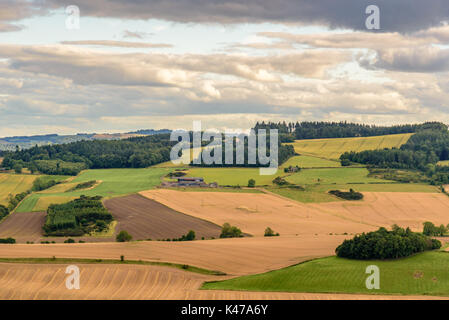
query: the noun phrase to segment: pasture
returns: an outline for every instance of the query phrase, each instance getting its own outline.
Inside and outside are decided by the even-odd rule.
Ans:
[[[253,179],[256,181],[256,185],[271,185],[274,178],[276,178],[276,175],[259,175],[259,168],[211,168],[195,167],[191,167],[188,171],[187,177],[203,177],[207,183],[216,182],[222,186],[230,185],[231,186],[247,186],[249,179]],[[282,173],[277,172],[282,175],[284,175],[283,170]]]
[[[292,157],[285,162],[281,167],[282,168],[288,167],[291,166],[298,166],[301,168],[320,168],[337,167],[341,167],[340,161],[326,159],[304,155],[299,155],[301,156],[296,156]]]
[[[366,150],[371,150],[396,147],[397,148],[406,143],[412,134],[394,134],[396,135],[391,135],[367,137],[344,138],[322,139],[318,139],[296,140],[293,144],[296,152],[300,154],[308,155],[330,159],[339,159],[340,155],[346,152],[353,151],[358,152]]]
[[[365,168],[323,168],[319,169],[304,169],[285,178],[288,182],[301,185],[314,184],[340,184],[363,183],[376,183],[389,182],[388,180],[384,180],[371,177],[368,177],[369,171]]]
[[[106,198],[134,193],[140,191],[150,189],[159,184],[162,176],[168,173],[168,169],[160,168],[151,168],[147,169],[102,169],[88,170],[84,171],[78,176],[72,180],[55,186],[47,190],[33,194],[26,198],[17,209],[18,212],[40,211],[46,209],[50,203],[62,203],[81,195],[92,196],[99,195]],[[74,186],[82,182],[93,181],[91,180],[102,181],[97,186],[91,189],[72,191],[66,192]]]
[[[449,276],[446,268],[449,263],[449,254],[441,251],[432,251],[418,254],[414,256],[396,260],[382,261],[376,260],[366,261],[343,259],[335,256],[313,260],[283,269],[257,275],[253,275],[216,282],[210,282],[203,285],[203,289],[266,291],[342,293],[425,295],[434,295],[449,296]],[[380,270],[380,290],[370,290],[366,288],[365,281],[369,275],[365,273],[366,267],[370,265],[377,265]]]

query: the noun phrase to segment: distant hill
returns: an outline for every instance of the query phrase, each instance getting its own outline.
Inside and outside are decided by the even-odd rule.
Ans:
[[[21,149],[27,149],[36,145],[40,146],[44,145],[63,144],[73,142],[81,141],[104,140],[117,140],[150,135],[169,133],[172,131],[165,129],[158,130],[150,129],[145,129],[132,132],[122,133],[79,133],[75,135],[63,135],[53,134],[41,135],[8,137],[0,138],[0,151],[11,151],[15,150],[17,145]]]

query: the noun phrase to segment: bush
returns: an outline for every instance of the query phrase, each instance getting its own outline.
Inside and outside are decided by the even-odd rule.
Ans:
[[[10,237],[6,238],[0,239],[0,244],[15,244],[16,242],[17,241],[13,238]]]
[[[123,230],[119,232],[119,233],[116,237],[116,241],[119,242],[128,242],[132,240],[132,236],[126,231]]]
[[[363,194],[358,192],[356,192],[352,189],[348,192],[337,190],[332,190],[328,192],[340,198],[347,200],[359,200],[363,199]]]
[[[14,170],[16,174],[20,174],[22,173],[22,169],[23,169],[22,165],[18,163],[17,163],[13,166],[13,170]]]
[[[347,159],[341,159],[341,166],[350,166],[351,164],[351,162]]]
[[[222,228],[222,231],[220,235],[220,238],[228,238],[243,237],[242,231],[238,228],[234,226],[232,226],[228,223],[225,223]]]
[[[75,243],[75,240],[71,238],[70,238],[66,240],[65,239],[64,243]]]
[[[267,227],[265,230],[264,235],[265,237],[278,236],[279,236],[279,233],[275,233],[270,227]]]
[[[253,179],[249,179],[248,182],[248,187],[255,187],[256,183],[257,182]]]
[[[409,228],[405,229],[395,226],[391,232],[384,228],[380,228],[374,232],[365,233],[356,236],[350,240],[345,240],[341,245],[336,248],[336,253],[338,257],[363,260],[370,259],[395,259],[409,256],[416,253],[441,248],[441,242],[435,239],[431,239],[424,235],[418,233],[412,232]]]
[[[423,234],[427,236],[444,236],[447,231],[448,231],[446,227],[443,225],[439,225],[441,226],[437,227],[431,222],[424,222],[423,225]]]
[[[278,177],[275,178],[272,182],[277,185],[282,186],[286,185],[290,185],[291,184],[284,179],[278,176]]]

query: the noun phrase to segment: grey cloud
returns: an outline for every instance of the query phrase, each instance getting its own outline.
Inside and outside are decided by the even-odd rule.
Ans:
[[[374,4],[380,7],[381,14],[381,31],[398,31],[406,33],[439,25],[443,21],[449,20],[449,2],[445,0],[375,0],[317,0],[313,1],[307,0],[250,0],[246,1],[236,0],[175,0],[171,1],[155,0],[151,1],[137,0],[71,0],[70,4],[79,5],[82,15],[102,17],[112,17],[134,19],[146,19],[155,18],[178,22],[211,23],[226,23],[271,22],[327,25],[332,28],[347,28],[355,30],[365,30],[365,21],[367,16],[365,12],[366,6]],[[46,7],[59,8],[67,4],[59,0],[48,0],[44,2]]]
[[[379,50],[374,60],[361,60],[361,65],[370,68],[377,68],[405,72],[432,73],[444,72],[449,71],[449,49],[442,49],[435,47],[421,47],[417,48],[408,48],[386,49]]]

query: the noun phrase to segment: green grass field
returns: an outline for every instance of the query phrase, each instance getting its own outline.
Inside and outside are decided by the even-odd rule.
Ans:
[[[99,195],[105,197],[111,197],[129,194],[150,189],[159,184],[162,176],[168,173],[169,169],[159,168],[150,168],[146,169],[108,169],[88,170],[84,171],[78,176],[67,184],[71,186],[75,185],[79,183],[93,180],[102,181],[99,185],[92,189],[86,190],[81,190],[70,192],[65,192],[64,183],[54,187],[55,193],[48,193],[48,190],[41,193],[35,193],[26,198],[17,209],[18,212],[41,211],[46,209],[46,205],[50,204],[52,200],[60,203],[65,199],[86,195],[90,196]],[[40,198],[49,198],[45,199],[40,200]]]
[[[39,177],[38,175],[29,175],[6,173],[0,173],[0,204],[7,205],[8,201],[8,195],[10,194],[14,195],[30,190],[33,184],[33,181]]]
[[[390,182],[390,181],[369,177],[368,178],[369,171],[365,168],[324,168],[320,169],[304,169],[285,178],[288,182],[301,185],[312,184],[339,184],[362,183]]]
[[[259,175],[259,168],[201,168],[193,167],[189,169],[187,176],[190,177],[203,177],[207,183],[216,182],[222,186],[228,185],[235,186],[239,185],[242,186],[247,186],[249,179],[253,179],[256,181],[256,185],[271,185],[274,178],[276,178],[276,175]],[[283,171],[279,175],[284,175]]]
[[[229,290],[269,291],[300,292],[384,294],[425,295],[436,295],[449,296],[449,274],[448,270],[449,260],[449,253],[441,251],[432,251],[423,253],[403,259],[386,261],[369,261],[351,260],[340,258],[334,256],[310,261],[283,269],[257,275],[246,276],[218,282],[210,282],[203,285],[202,289]],[[380,290],[368,290],[364,284],[369,274],[365,273],[366,267],[370,265],[377,265],[380,270]]]
[[[315,157],[303,155],[299,156],[296,156],[292,157],[285,162],[281,167],[282,168],[288,167],[291,166],[298,166],[301,168],[318,168],[337,167],[341,167],[341,166],[339,161],[331,160]]]
[[[335,184],[313,185],[305,185],[305,190],[303,191],[295,189],[285,188],[266,188],[269,191],[294,200],[305,203],[316,203],[338,201],[343,201],[343,200],[327,193],[330,190],[336,190],[347,191],[351,188],[359,192],[416,192],[435,193],[439,193],[440,191],[438,187],[424,184],[411,184],[389,183],[379,183],[371,184],[365,183],[367,184]]]
[[[325,139],[296,140],[293,144],[296,152],[300,154],[315,156],[330,159],[339,159],[340,155],[348,151],[354,151],[358,152],[366,150],[371,150],[396,147],[400,147],[401,145],[406,143],[412,134],[398,134],[394,135],[367,137],[343,138]]]

